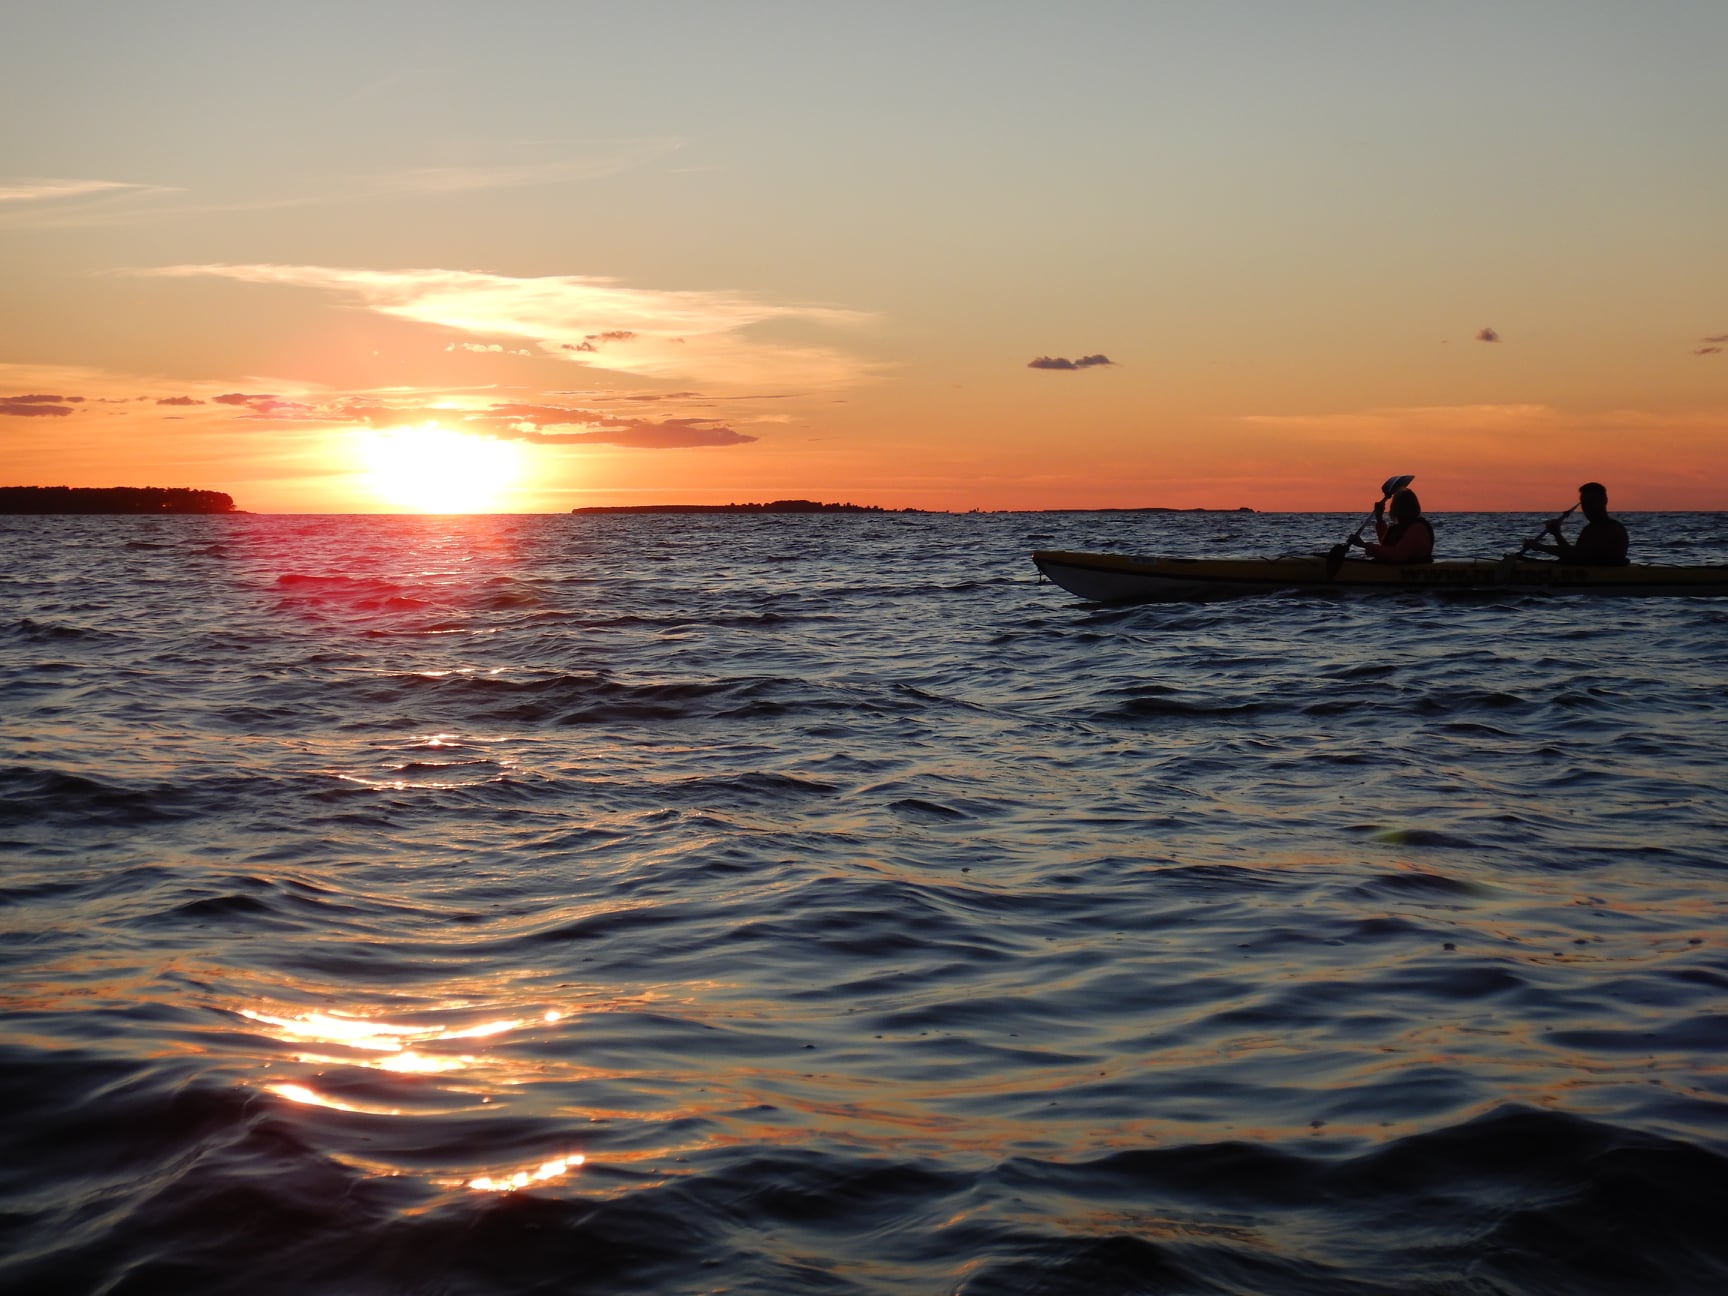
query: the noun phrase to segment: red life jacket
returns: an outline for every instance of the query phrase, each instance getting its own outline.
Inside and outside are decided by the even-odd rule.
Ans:
[[[1379,541],[1365,545],[1365,552],[1370,559],[1383,562],[1404,563],[1423,563],[1432,561],[1435,534],[1432,526],[1424,517],[1420,516],[1408,523],[1398,523],[1382,530],[1383,524],[1377,524],[1376,530],[1381,533]]]

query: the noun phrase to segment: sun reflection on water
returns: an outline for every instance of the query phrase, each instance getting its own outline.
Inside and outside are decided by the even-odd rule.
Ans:
[[[298,1104],[321,1107],[338,1111],[367,1114],[400,1115],[400,1109],[352,1104],[341,1101],[300,1084],[283,1083],[267,1086],[269,1091]]]
[[[566,1015],[551,1009],[537,1015],[495,1019],[465,1026],[435,1024],[413,1025],[329,1012],[298,1012],[243,1009],[240,1014],[283,1042],[298,1046],[321,1045],[328,1051],[294,1053],[295,1061],[306,1066],[364,1068],[400,1076],[398,1083],[414,1086],[419,1078],[477,1071],[480,1088],[455,1090],[439,1086],[430,1093],[461,1094],[468,1108],[477,1094],[481,1104],[490,1104],[493,1096],[482,1091],[490,1085],[501,1088],[517,1082],[508,1058],[438,1051],[436,1046],[448,1042],[495,1038],[525,1027],[556,1024]],[[298,1105],[366,1116],[413,1117],[430,1115],[416,1087],[395,1091],[416,1099],[411,1109],[337,1095],[305,1080],[265,1084],[265,1090]],[[585,1162],[583,1154],[565,1153],[523,1169],[440,1180],[441,1185],[481,1192],[507,1193],[560,1180]],[[395,1174],[394,1170],[378,1167],[378,1173]]]
[[[581,1166],[586,1160],[580,1153],[544,1162],[535,1169],[521,1171],[502,1177],[483,1176],[467,1181],[465,1186],[478,1191],[501,1192],[515,1191],[539,1182],[545,1182],[562,1177],[572,1169]]]

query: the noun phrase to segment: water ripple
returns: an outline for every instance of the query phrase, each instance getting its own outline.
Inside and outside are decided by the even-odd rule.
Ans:
[[[1728,810],[1722,601],[1295,594],[1199,606],[1087,607],[1034,579],[1030,548],[1267,553],[1329,545],[1354,517],[1027,516],[7,519],[0,603],[0,1289],[50,1293],[754,1292],[929,1293],[1687,1294],[1728,1288],[1719,1207],[1728,1179],[1723,853]],[[1631,518],[1644,557],[1724,561],[1717,518]],[[1515,519],[1448,517],[1445,543],[1497,553]]]

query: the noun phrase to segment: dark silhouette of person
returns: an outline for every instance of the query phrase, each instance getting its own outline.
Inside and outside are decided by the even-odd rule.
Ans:
[[[1628,563],[1629,537],[1624,526],[1607,512],[1607,491],[1601,483],[1589,482],[1579,487],[1579,506],[1587,521],[1573,541],[1568,542],[1561,531],[1561,518],[1548,521],[1544,529],[1555,541],[1554,545],[1537,544],[1533,547],[1542,552],[1554,554],[1565,564],[1615,566]]]
[[[1404,487],[1391,497],[1390,512],[1393,520],[1389,526],[1385,518],[1385,500],[1377,502],[1374,507],[1374,521],[1376,541],[1362,544],[1369,560],[1387,563],[1423,563],[1432,561],[1435,536],[1433,527],[1423,515],[1420,502],[1414,491]]]

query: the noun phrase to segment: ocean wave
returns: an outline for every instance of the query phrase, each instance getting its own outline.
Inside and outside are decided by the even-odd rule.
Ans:
[[[1128,1293],[1159,1289],[1225,1293],[1569,1293],[1598,1296],[1714,1291],[1728,1276],[1728,1251],[1714,1206],[1728,1187],[1728,1157],[1625,1125],[1514,1105],[1375,1144],[1313,1135],[1282,1145],[1240,1140],[1130,1148],[1079,1161],[1021,1155],[982,1162],[753,1144],[697,1150],[669,1170],[649,1171],[626,1151],[558,1119],[364,1113],[399,1100],[398,1083],[371,1073],[326,1098],[350,1108],[314,1107],[193,1079],[174,1085],[141,1064],[12,1055],[3,1095],[27,1120],[6,1137],[8,1188],[23,1176],[82,1182],[91,1205],[44,1232],[44,1205],[13,1212],[10,1233],[35,1239],[0,1261],[0,1276],[15,1290],[86,1291],[171,1286],[180,1293],[445,1290],[452,1281],[475,1290],[686,1291],[691,1277],[733,1290]],[[497,1162],[550,1167],[549,1182],[508,1193],[473,1190]],[[372,1134],[406,1170],[381,1178],[358,1155]]]
[[[25,1292],[344,1293],[572,1291],[941,1292],[1687,1293],[1728,1287],[1714,1204],[1724,1188],[1721,840],[1723,616],[1715,601],[1282,597],[1193,606],[1077,607],[1032,579],[1028,545],[1203,553],[1237,533],[1249,547],[1324,546],[1356,518],[1056,515],[838,519],[280,518],[0,521],[7,533],[0,770],[0,1288]],[[1448,544],[1505,529],[1490,519],[1448,519]],[[1676,519],[1706,553],[1716,522]]]
[[[0,825],[97,824],[108,826],[144,825],[187,818],[198,812],[179,789],[171,786],[137,787],[120,782],[53,769],[27,766],[0,767]]]

